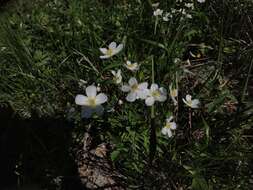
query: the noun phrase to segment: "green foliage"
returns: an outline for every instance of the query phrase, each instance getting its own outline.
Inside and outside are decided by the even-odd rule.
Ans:
[[[21,117],[29,118],[34,114],[40,117],[61,117],[74,119],[78,127],[83,127],[79,117],[81,112],[74,102],[75,95],[84,91],[83,87],[79,85],[79,80],[83,79],[89,84],[100,84],[103,92],[109,95],[110,100],[106,107],[106,114],[102,118],[93,118],[91,125],[97,126],[100,138],[115,145],[110,157],[115,165],[129,181],[129,187],[143,189],[220,189],[251,189],[249,180],[252,173],[252,131],[251,131],[253,111],[247,91],[252,72],[250,64],[253,58],[251,45],[252,39],[249,35],[252,30],[252,18],[249,13],[253,6],[251,1],[223,0],[210,1],[203,4],[195,3],[196,9],[191,12],[193,19],[184,19],[179,15],[167,22],[154,18],[152,4],[142,0],[124,1],[83,0],[61,1],[56,0],[33,3],[31,8],[23,5],[10,14],[2,16],[0,20],[0,104],[8,102]],[[179,109],[175,109],[170,99],[163,104],[155,104],[155,121],[157,136],[157,152],[152,167],[148,163],[149,149],[150,143],[149,138],[150,110],[143,102],[118,104],[119,99],[125,101],[125,96],[112,81],[110,70],[121,68],[126,59],[134,60],[141,64],[140,72],[133,74],[124,69],[123,80],[127,81],[132,74],[141,81],[151,82],[152,57],[155,61],[155,81],[168,89],[170,84],[179,85]],[[125,47],[123,52],[109,60],[101,61],[99,49],[112,41],[123,42]],[[177,115],[178,128],[173,138],[169,139],[160,134],[167,116]],[[190,93],[201,100],[201,110],[191,110],[191,121],[189,121],[189,111],[180,100]],[[160,7],[168,12],[171,8],[178,8],[174,1],[161,1]],[[71,115],[70,110],[74,108],[75,112]],[[174,58],[179,58],[178,63]]]

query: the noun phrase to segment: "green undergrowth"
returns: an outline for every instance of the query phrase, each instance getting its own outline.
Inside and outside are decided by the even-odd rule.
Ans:
[[[252,13],[253,5],[251,1],[225,0],[207,1],[201,4],[194,0],[195,9],[191,13],[193,19],[182,19],[179,15],[168,22],[155,19],[150,1],[135,0],[129,1],[79,0],[55,1],[36,1],[30,4],[22,4],[0,14],[0,105],[10,105],[16,114],[23,118],[42,117],[64,118],[75,122],[77,136],[85,125],[80,118],[80,108],[74,103],[75,95],[84,93],[84,89],[80,84],[80,79],[87,81],[87,84],[100,84],[101,88],[109,97],[103,117],[94,117],[89,124],[96,127],[97,136],[104,141],[113,144],[113,150],[110,155],[114,165],[127,179],[130,189],[252,189],[252,169],[253,165],[252,144],[253,107],[252,98],[252,80],[253,49],[252,45],[253,21]],[[152,82],[152,59],[155,64],[155,81],[168,90],[171,83],[178,86],[180,100],[190,93],[201,101],[201,107],[197,110],[190,110],[180,101],[176,110],[169,98],[165,103],[158,103],[155,107],[155,123],[157,131],[157,149],[152,166],[148,163],[150,143],[150,109],[142,102],[128,103],[119,88],[112,80],[111,70],[122,69],[124,83],[133,75],[140,81]],[[118,55],[107,60],[101,60],[99,48],[104,47],[112,41],[124,44],[124,50]],[[177,129],[173,138],[167,138],[160,133],[166,117],[176,113]],[[141,64],[140,71],[133,74],[122,66],[127,58]],[[180,8],[173,0],[160,1],[159,9],[168,10],[173,7]],[[117,104],[119,99],[125,102],[121,105]]]

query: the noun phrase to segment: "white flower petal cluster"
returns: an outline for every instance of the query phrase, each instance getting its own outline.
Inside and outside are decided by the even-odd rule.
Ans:
[[[101,115],[102,112],[103,114],[103,107],[100,105],[102,104],[106,102],[107,102],[108,98],[106,95],[107,94],[101,93],[97,94],[97,87],[93,85],[91,85],[86,88],[86,96],[84,95],[78,94],[75,99],[75,103],[78,105],[83,106],[83,115],[85,118],[89,118],[94,113]]]
[[[177,126],[175,122],[172,122],[173,118],[172,115],[171,117],[166,119],[166,124],[162,129],[161,133],[164,135],[167,135],[169,138],[172,137],[172,130],[174,130],[178,127]]]
[[[121,71],[119,68],[117,72],[113,70],[111,72],[114,77],[113,80],[114,80],[116,84],[120,84],[122,82],[122,78]]]
[[[141,99],[145,99],[147,97],[148,93],[148,88],[147,90],[148,84],[147,82],[140,83],[140,85],[136,79],[137,78],[131,77],[128,82],[128,84],[123,85],[121,88],[122,91],[125,92],[129,92],[126,98],[126,100],[130,102],[134,102],[135,100],[140,98]]]
[[[99,48],[99,50],[105,55],[100,56],[101,59],[107,59],[119,53],[123,48],[123,44],[120,44],[117,46],[116,42],[112,42],[110,43],[108,48]]]
[[[185,3],[184,6],[191,9],[194,9],[194,4],[192,3]]]
[[[165,89],[166,88],[161,87],[160,89],[157,84],[154,83],[154,85],[153,83],[148,91],[148,95],[146,99],[145,100],[146,105],[148,106],[152,106],[155,102],[155,101],[164,102],[167,98],[167,93]]]
[[[187,94],[185,100],[183,97],[183,102],[188,106],[192,108],[199,108],[200,101],[197,99],[193,99],[192,101],[192,96],[188,94],[188,96]]]
[[[162,16],[163,12],[163,10],[162,10],[158,8],[159,9],[156,9],[153,13],[154,16]]]
[[[168,22],[171,17],[172,19],[172,14],[170,13],[166,13],[163,17],[163,21]]]
[[[137,62],[133,63],[130,62],[132,61],[126,61],[126,64],[123,65],[128,69],[132,71],[136,71],[139,70],[139,66]]]
[[[197,2],[202,3],[206,2],[204,1],[206,0],[197,0]]]

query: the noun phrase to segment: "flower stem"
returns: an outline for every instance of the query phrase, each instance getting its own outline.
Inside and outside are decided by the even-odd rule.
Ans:
[[[156,136],[155,117],[155,109],[154,104],[151,108],[151,114],[150,131],[150,140],[149,157],[149,164],[152,165],[152,162],[154,158],[156,151],[156,143],[157,145]],[[152,83],[154,83],[155,74],[154,61],[154,57],[152,57]]]

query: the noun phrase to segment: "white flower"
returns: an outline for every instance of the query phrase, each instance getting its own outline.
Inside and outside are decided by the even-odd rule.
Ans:
[[[137,71],[139,68],[139,66],[137,62],[133,63],[130,62],[132,61],[126,61],[126,64],[123,65],[128,69],[132,71]]]
[[[197,99],[193,99],[192,101],[192,96],[188,94],[187,96],[186,94],[186,99],[183,99],[183,102],[188,106],[192,108],[199,108],[200,101]]]
[[[200,3],[204,3],[206,1],[204,0],[196,0]]]
[[[80,95],[80,94],[76,96],[75,101],[76,104],[79,105],[83,106],[83,108],[82,113],[83,117],[88,118],[94,113],[96,113],[100,116],[103,112],[103,107],[100,105],[104,103],[108,100],[108,97],[103,93],[101,93],[97,94],[97,90],[96,86],[92,85],[91,85],[86,88],[86,95],[88,96],[82,95]]]
[[[154,101],[164,102],[167,98],[167,93],[165,89],[163,87],[159,88],[157,84],[152,84],[147,97],[145,101],[145,102],[147,106],[151,106],[156,102]]]
[[[172,115],[170,118],[166,119],[166,124],[162,129],[161,133],[164,135],[167,135],[169,138],[172,137],[172,130],[175,130],[177,127],[175,122],[172,122],[173,118]]]
[[[190,14],[186,14],[185,17],[191,19],[192,19],[192,15]]]
[[[157,3],[153,3],[152,6],[152,7],[156,7],[155,8],[159,6],[160,3],[158,1]]]
[[[118,104],[121,105],[123,104],[123,102],[120,98],[120,100],[118,100]]]
[[[156,9],[153,13],[154,16],[161,16],[163,14],[163,10],[159,9]]]
[[[184,3],[185,7],[189,8],[194,9],[194,4],[192,3],[185,3],[185,5]]]
[[[113,79],[116,83],[117,84],[121,83],[122,82],[122,78],[121,71],[120,68],[117,72],[113,70],[110,72],[113,74],[114,78]]]
[[[122,91],[125,92],[129,92],[126,98],[126,100],[130,102],[134,102],[137,98],[146,99],[147,96],[149,91],[148,92],[147,86],[148,88],[148,84],[149,83],[145,82],[138,84],[137,79],[133,77],[129,79],[128,84],[129,85],[123,85],[121,88]]]
[[[175,64],[177,64],[181,62],[182,61],[178,58],[175,58],[174,61]]]
[[[170,90],[170,94],[171,98],[173,101],[174,105],[177,105],[177,101],[176,98],[178,95],[178,89],[176,89],[172,88],[172,86],[171,84],[169,88]]]
[[[170,13],[166,13],[164,17],[163,15],[163,21],[167,22],[168,20],[169,22],[169,18],[172,18],[172,14]]]
[[[111,42],[109,45],[108,49],[106,48],[99,48],[99,50],[105,55],[100,56],[101,59],[106,59],[111,57],[115,55],[120,52],[123,48],[123,44],[120,44],[117,46],[116,42]]]

